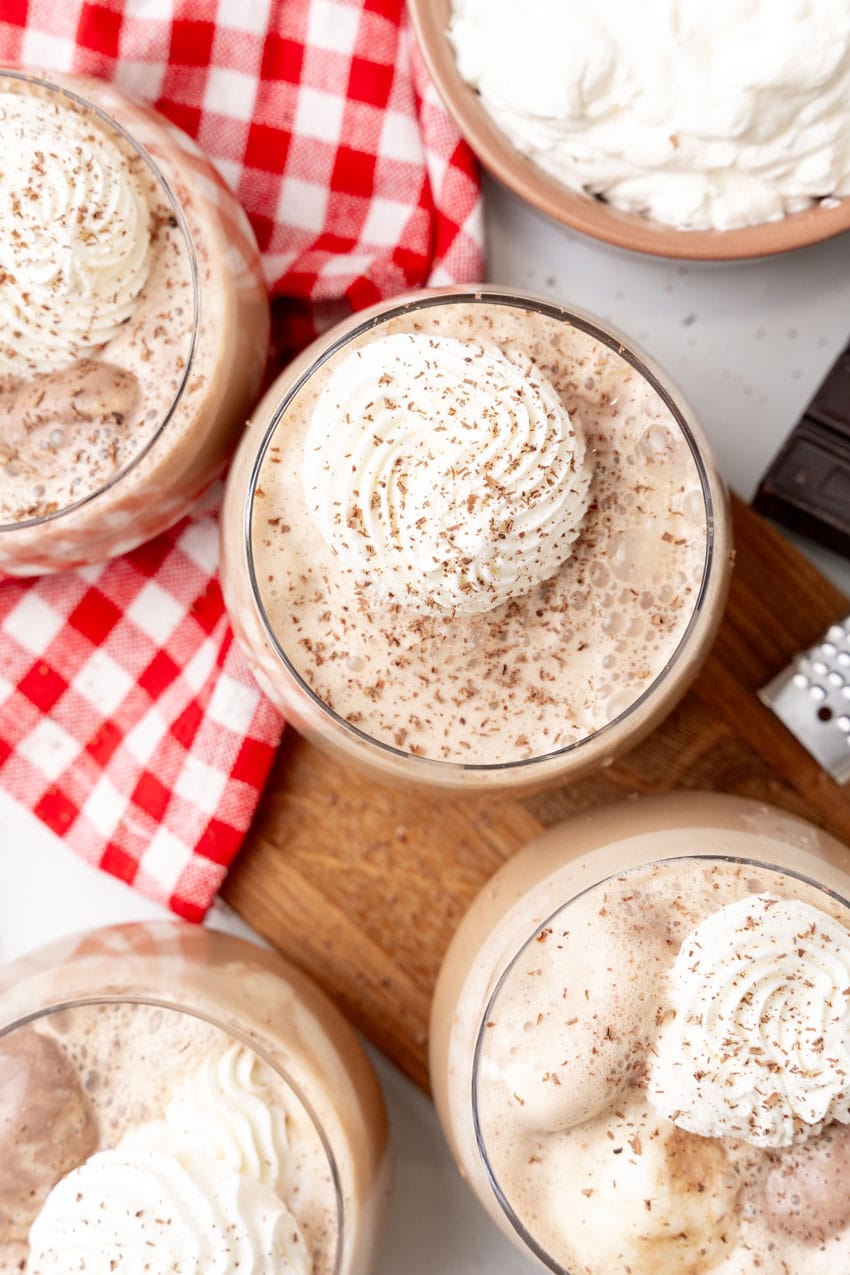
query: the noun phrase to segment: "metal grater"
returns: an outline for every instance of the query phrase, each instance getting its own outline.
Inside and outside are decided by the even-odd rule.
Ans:
[[[850,782],[850,615],[843,620],[831,625],[821,642],[795,657],[791,665],[758,692],[759,698],[778,716],[797,738],[840,785]]]

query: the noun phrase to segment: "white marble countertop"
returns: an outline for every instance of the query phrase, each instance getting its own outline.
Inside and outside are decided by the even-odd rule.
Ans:
[[[747,498],[850,332],[850,235],[782,258],[727,265],[694,265],[630,256],[574,234],[528,209],[503,189],[487,184],[490,279],[540,293],[608,319],[643,346],[669,372],[699,414],[727,481]],[[388,1233],[377,1275],[529,1275],[536,1268],[501,1237],[453,1171],[430,1103],[386,1061],[376,1059],[390,1109],[396,1165],[396,1180]],[[56,936],[102,924],[165,914],[117,881],[85,866],[25,810],[0,793],[0,961],[7,961]],[[801,542],[823,571],[850,594],[850,562]],[[237,922],[217,907],[211,922],[229,927]]]

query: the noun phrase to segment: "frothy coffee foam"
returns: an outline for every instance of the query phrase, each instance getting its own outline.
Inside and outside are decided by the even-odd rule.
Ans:
[[[310,423],[336,365],[333,357],[313,375],[288,406],[264,459],[253,507],[253,553],[262,600],[281,646],[314,691],[340,715],[374,737],[406,751],[443,760],[493,764],[544,755],[587,737],[626,710],[669,663],[691,618],[706,559],[706,515],[697,467],[676,420],[654,389],[624,358],[572,325],[547,315],[485,300],[482,304],[446,303],[398,316],[358,337],[345,350],[367,351],[377,341],[398,336],[468,342],[509,352],[513,365],[533,364],[537,375],[553,385],[593,467],[588,507],[568,557],[549,578],[508,601],[477,614],[428,614],[394,599],[335,554],[314,525],[299,477]]]
[[[800,903],[818,911],[823,925],[840,930],[847,919],[840,904],[813,887],[758,867],[685,860],[633,871],[593,889],[546,923],[519,955],[490,1008],[482,1040],[477,1092],[481,1133],[493,1175],[518,1218],[544,1250],[573,1275],[604,1275],[627,1268],[635,1275],[678,1275],[682,1271],[728,1275],[788,1272],[827,1275],[850,1268],[850,1212],[843,1169],[850,1161],[844,1127],[834,1124],[787,1151],[760,1149],[736,1137],[703,1137],[672,1124],[647,1101],[647,1068],[655,1065],[660,1036],[669,1018],[668,979],[678,951],[700,924],[727,905],[751,907],[752,896],[768,893],[796,912]],[[816,1209],[803,1209],[800,1202],[817,1196]]]
[[[38,1030],[60,1046],[91,1106],[100,1134],[92,1157],[58,1183],[34,1229],[28,1269],[31,1275],[62,1270],[69,1251],[89,1251],[95,1230],[98,1236],[92,1253],[123,1238],[130,1261],[139,1230],[138,1219],[123,1214],[119,1199],[173,1200],[175,1227],[161,1230],[153,1219],[140,1239],[161,1254],[199,1251],[210,1269],[229,1270],[227,1253],[217,1245],[222,1230],[233,1238],[232,1257],[272,1253],[279,1269],[314,1275],[331,1275],[336,1251],[336,1197],[327,1157],[313,1123],[279,1077],[250,1051],[232,1041],[221,1030],[193,1016],[158,1007],[124,1004],[86,1007],[50,1016]],[[0,1234],[0,1272],[16,1270],[17,1249]],[[94,1198],[106,1188],[114,1192],[113,1205]],[[108,1236],[99,1229],[108,1222]]]

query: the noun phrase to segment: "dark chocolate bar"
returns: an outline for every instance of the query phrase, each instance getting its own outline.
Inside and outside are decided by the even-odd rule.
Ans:
[[[850,350],[849,346],[839,357],[760,482],[753,504],[758,511],[838,552],[850,556]]]

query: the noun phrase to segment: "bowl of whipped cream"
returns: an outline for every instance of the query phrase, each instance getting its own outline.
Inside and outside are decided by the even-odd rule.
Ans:
[[[721,0],[708,7],[699,0],[664,0],[649,7],[616,0],[601,5],[581,0],[410,0],[410,10],[422,53],[443,99],[484,166],[532,205],[573,228],[620,247],[663,256],[708,260],[756,257],[807,245],[850,229],[850,3],[846,0],[791,0],[778,6],[769,0]]]

